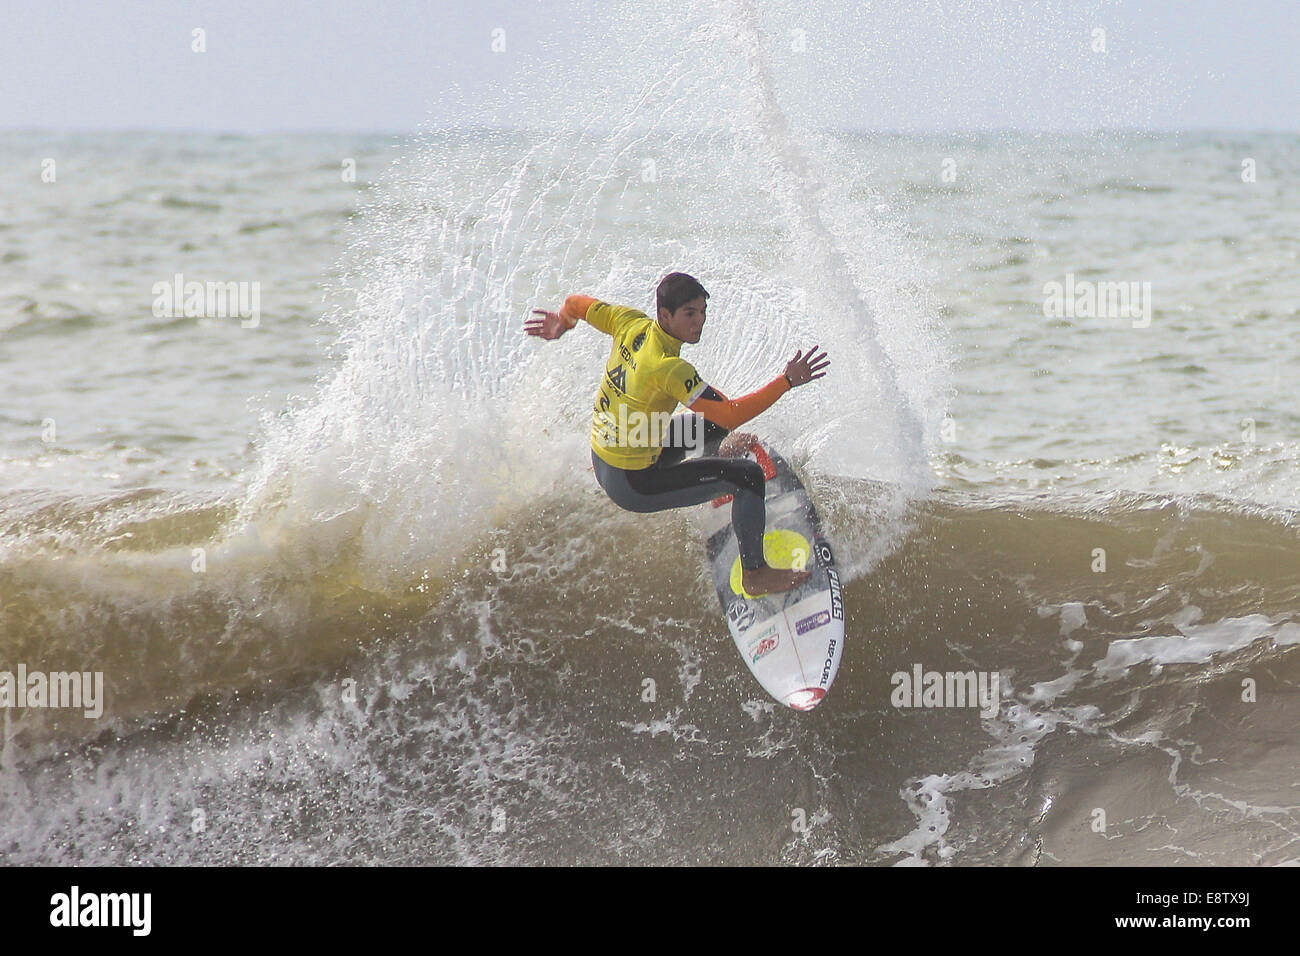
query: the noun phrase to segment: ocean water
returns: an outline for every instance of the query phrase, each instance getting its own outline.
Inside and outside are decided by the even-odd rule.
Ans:
[[[1300,136],[1279,134],[1001,132],[929,135],[814,130],[787,118],[764,58],[764,29],[742,6],[690,23],[681,62],[702,48],[717,56],[677,86],[650,75],[642,95],[568,132],[445,127],[407,136],[3,132],[0,150],[0,671],[102,672],[104,710],[0,707],[0,858],[9,863],[297,863],[1294,864],[1300,621],[1300,418],[1296,413]],[[696,274],[712,294],[703,340],[683,354],[729,395],[767,382],[797,350],[818,343],[833,359],[828,377],[789,395],[752,424],[803,473],[846,567],[847,648],[832,694],[807,715],[776,706],[745,671],[714,602],[692,511],[637,517],[614,508],[589,473],[586,426],[607,342],[589,326],[546,345],[521,334],[528,313],[578,291],[650,310],[656,281],[674,269]],[[996,708],[896,706],[897,677],[917,669],[998,675]],[[1055,283],[1136,283],[1133,314],[1048,314]],[[174,310],[165,296],[180,282],[236,284],[256,309]]]

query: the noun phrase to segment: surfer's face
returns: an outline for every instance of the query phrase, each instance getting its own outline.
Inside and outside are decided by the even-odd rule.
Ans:
[[[666,331],[683,342],[688,343],[698,343],[706,320],[707,303],[705,297],[701,296],[682,305],[666,319],[667,309],[660,309],[661,323]]]

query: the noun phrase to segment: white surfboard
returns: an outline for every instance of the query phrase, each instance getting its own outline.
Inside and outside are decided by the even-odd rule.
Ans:
[[[758,442],[746,456],[764,467],[767,516],[764,540],[765,559],[772,567],[809,569],[813,572],[805,584],[794,590],[754,597],[743,593],[738,546],[730,520],[731,495],[716,499],[706,507],[707,554],[718,596],[736,647],[755,678],[773,699],[796,710],[809,711],[823,701],[837,674],[844,647],[844,610],[840,580],[830,543],[822,531],[820,519],[801,482],[783,459],[770,448]]]

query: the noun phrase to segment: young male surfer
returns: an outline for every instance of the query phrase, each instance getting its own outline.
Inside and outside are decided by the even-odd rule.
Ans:
[[[614,339],[611,352],[596,398],[591,434],[593,466],[598,482],[615,503],[630,512],[649,513],[704,503],[729,493],[733,495],[731,516],[739,547],[744,591],[752,595],[790,590],[805,582],[811,572],[772,568],[764,560],[765,501],[764,474],[760,464],[741,458],[755,437],[749,433],[727,433],[757,416],[792,388],[825,376],[826,353],[798,351],[782,374],[755,392],[732,400],[710,386],[678,352],[684,343],[698,344],[705,321],[708,293],[696,279],[683,273],[671,273],[659,283],[656,293],[657,321],[635,308],[609,304],[585,295],[568,295],[559,313],[534,308],[536,317],[525,321],[525,333],[547,340],[557,339],[583,319]],[[717,455],[685,460],[686,450],[697,447]],[[692,412],[669,417],[680,402]]]

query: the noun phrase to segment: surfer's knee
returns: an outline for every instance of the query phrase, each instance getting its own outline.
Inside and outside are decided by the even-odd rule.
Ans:
[[[762,499],[765,495],[765,477],[762,466],[756,462],[745,459],[732,459],[727,461],[728,471],[727,478],[738,486],[757,495]]]
[[[629,488],[620,487],[612,482],[613,488],[602,486],[607,496],[616,506],[625,511],[644,514],[659,510],[653,501],[644,495]]]

